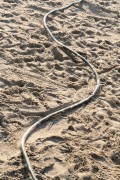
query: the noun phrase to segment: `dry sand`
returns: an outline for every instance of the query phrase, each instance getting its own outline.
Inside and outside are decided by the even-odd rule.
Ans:
[[[55,117],[48,122],[40,127],[32,134],[27,143],[26,148],[33,167],[38,178],[48,179],[77,180],[120,180],[120,138],[119,99],[119,91],[120,53],[120,16],[119,12],[120,8],[120,0],[85,0],[81,6],[77,5],[62,13],[55,14],[49,18],[49,26],[56,37],[70,47],[89,59],[89,60],[95,67],[101,80],[101,90],[92,102],[73,111]],[[89,68],[79,59],[66,52],[52,41],[45,30],[43,24],[43,16],[50,10],[70,3],[72,0],[12,0],[1,0],[0,3],[0,180],[30,180],[31,178],[25,166],[23,158],[21,154],[20,147],[21,138],[27,129],[40,118],[56,110],[83,99],[89,95],[94,90],[95,84],[94,78]],[[78,60],[77,64],[74,60]]]

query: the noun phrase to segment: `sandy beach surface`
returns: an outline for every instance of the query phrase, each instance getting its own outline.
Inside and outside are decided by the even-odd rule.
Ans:
[[[88,59],[94,66],[99,75],[101,82],[101,86],[100,90],[96,96],[90,103],[86,104],[79,108],[56,116],[36,129],[29,138],[26,144],[26,148],[33,168],[38,179],[71,180],[120,180],[120,113],[119,109],[120,101],[120,85],[119,81],[120,73],[120,0],[85,0],[83,3],[73,6],[63,12],[59,12],[49,16],[48,22],[49,26],[55,37]],[[43,18],[46,13],[54,8],[58,8],[73,2],[73,0],[0,0],[0,180],[32,180],[26,166],[20,150],[20,145],[22,137],[28,128],[33,124],[50,113],[72,104],[89,96],[93,91],[95,87],[95,82],[94,77],[90,69],[78,58],[66,51],[54,42],[52,40],[46,31],[43,24]]]

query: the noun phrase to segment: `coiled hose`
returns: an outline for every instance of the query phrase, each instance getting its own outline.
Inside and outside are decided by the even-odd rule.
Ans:
[[[47,121],[52,117],[57,114],[62,113],[68,110],[72,110],[72,109],[82,105],[83,104],[90,101],[96,94],[98,91],[100,87],[100,82],[99,77],[96,71],[92,65],[87,61],[87,59],[82,56],[78,53],[67,46],[56,39],[50,30],[47,25],[47,19],[48,15],[52,14],[53,13],[58,11],[62,11],[80,2],[82,2],[82,0],[78,0],[78,1],[72,3],[62,8],[56,9],[49,12],[44,16],[44,25],[49,34],[55,42],[59,43],[58,44],[66,49],[83,60],[90,68],[92,71],[95,77],[96,85],[94,92],[89,96],[85,99],[81,101],[77,102],[72,105],[68,106],[64,108],[54,112],[39,120],[28,129],[22,138],[21,145],[22,154],[23,154],[25,160],[29,171],[31,175],[33,180],[37,180],[37,179],[34,172],[29,160],[28,156],[25,149],[25,144],[28,138],[33,131],[34,130],[42,123]]]

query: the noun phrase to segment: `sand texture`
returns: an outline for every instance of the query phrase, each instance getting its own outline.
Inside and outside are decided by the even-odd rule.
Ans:
[[[63,12],[58,12],[53,15],[49,16],[48,24],[55,37],[88,59],[95,67],[99,75],[101,82],[101,89],[94,99],[89,103],[77,109],[56,116],[40,126],[30,137],[27,142],[26,147],[30,160],[38,179],[53,180],[120,180],[120,114],[119,110],[120,100],[120,85],[119,81],[120,73],[120,0],[85,0],[82,4],[71,7]],[[66,51],[54,42],[52,40],[46,31],[43,24],[43,18],[46,13],[51,10],[71,3],[74,0],[0,0],[0,180],[32,180],[25,165],[20,149],[20,145],[22,137],[26,131],[31,125],[50,113],[72,104],[87,97],[92,93],[95,87],[95,82],[94,77],[90,69],[78,58]]]

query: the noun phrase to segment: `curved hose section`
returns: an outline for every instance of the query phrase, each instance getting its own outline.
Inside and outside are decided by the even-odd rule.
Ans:
[[[44,25],[46,29],[54,41],[74,54],[82,59],[90,68],[94,74],[96,82],[96,86],[94,92],[89,96],[85,99],[81,101],[77,102],[72,105],[68,106],[64,108],[54,112],[41,119],[31,126],[26,132],[22,138],[21,147],[22,152],[25,160],[26,162],[26,164],[31,175],[33,180],[37,180],[35,174],[31,165],[25,149],[25,144],[28,138],[33,131],[34,130],[42,123],[47,121],[52,117],[57,114],[62,113],[68,110],[71,110],[76,107],[82,105],[82,104],[90,101],[96,94],[100,87],[100,82],[99,77],[96,71],[92,65],[87,61],[87,59],[82,56],[78,53],[67,46],[56,39],[50,30],[47,25],[47,19],[48,15],[49,15],[57,11],[62,11],[82,1],[83,0],[79,0],[76,2],[74,2],[70,4],[69,5],[62,8],[56,9],[49,12],[44,16]]]

